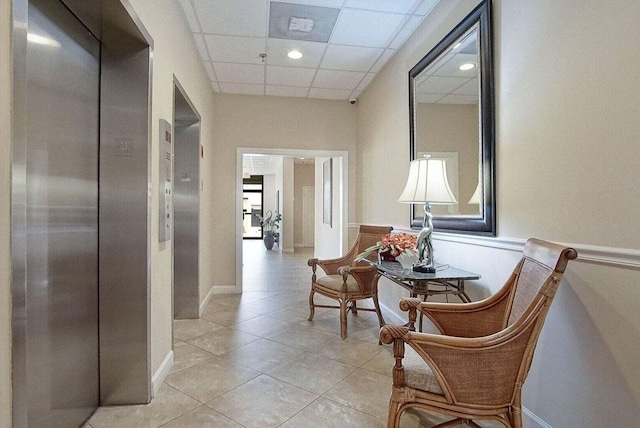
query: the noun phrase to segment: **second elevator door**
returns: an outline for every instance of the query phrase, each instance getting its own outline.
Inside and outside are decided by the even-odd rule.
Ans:
[[[30,0],[27,59],[26,233],[26,332],[27,378],[26,387],[28,427],[79,427],[98,406],[99,378],[98,373],[98,157],[100,44],[60,1]]]

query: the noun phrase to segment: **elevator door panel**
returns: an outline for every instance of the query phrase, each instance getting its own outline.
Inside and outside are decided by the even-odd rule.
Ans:
[[[175,319],[194,319],[200,317],[199,308],[200,304],[199,287],[199,182],[200,122],[192,123],[181,123],[178,119],[175,124],[175,142],[174,215],[174,315]]]
[[[27,58],[27,95],[26,214],[27,237],[26,244],[26,292],[27,414],[29,427],[79,427],[98,406],[99,386],[98,367],[98,185],[99,77],[100,45],[73,15],[57,0],[30,1]]]

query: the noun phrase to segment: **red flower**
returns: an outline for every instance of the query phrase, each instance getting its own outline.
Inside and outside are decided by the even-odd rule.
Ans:
[[[379,244],[380,246],[380,252],[390,251],[390,254],[395,257],[405,250],[410,249],[416,249],[416,235],[408,234],[404,232],[394,234],[385,234]]]

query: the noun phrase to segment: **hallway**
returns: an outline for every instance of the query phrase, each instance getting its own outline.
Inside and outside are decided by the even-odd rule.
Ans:
[[[338,310],[317,309],[314,321],[308,322],[308,291],[311,271],[306,262],[312,255],[311,249],[302,249],[290,254],[277,251],[266,251],[261,240],[249,240],[244,242],[244,294],[240,295],[214,295],[200,320],[180,320],[174,322],[175,363],[170,374],[151,403],[147,405],[100,407],[89,422],[91,428],[121,427],[174,428],[207,427],[225,428],[240,427],[354,427],[385,428],[393,360],[391,347],[378,345],[378,327],[375,312],[359,312],[357,316],[349,315],[349,338],[341,341]],[[435,421],[421,413],[410,411],[403,418],[402,428],[430,427]],[[317,302],[323,297],[316,295]]]

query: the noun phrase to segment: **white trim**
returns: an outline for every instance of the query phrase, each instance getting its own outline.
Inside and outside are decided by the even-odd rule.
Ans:
[[[535,424],[535,428],[553,428],[548,424],[528,409],[524,407],[522,407],[522,412],[531,422]],[[525,425],[529,426],[529,423]]]
[[[407,322],[398,316],[395,312],[382,303],[380,303],[381,308],[385,310],[385,314],[383,315],[390,315],[394,318],[393,322],[388,322],[388,320],[384,320],[387,321],[387,324],[394,325],[403,325]]]
[[[237,294],[241,292],[239,290],[238,292],[238,287],[234,285],[226,285],[224,286],[213,286],[210,293],[213,295],[226,294]]]
[[[297,243],[299,244],[294,244],[294,248],[313,248],[314,246],[314,244],[313,243],[309,243],[305,244],[303,243]]]
[[[292,248],[288,248],[286,249],[282,249],[281,252],[284,253],[294,253],[294,249]],[[294,246],[295,248],[295,245]]]
[[[339,188],[340,199],[341,199],[340,231],[342,247],[346,248],[348,237],[348,208],[349,194],[348,190],[349,186],[349,151],[327,150],[284,149],[272,148],[262,148],[238,147],[236,150],[236,198],[235,198],[236,210],[236,284],[232,293],[242,293],[242,289],[243,281],[242,277],[243,261],[242,238],[242,181],[243,159],[243,154],[261,154],[287,156],[324,157],[341,158],[341,182]],[[282,252],[293,252],[293,248],[288,248]]]
[[[640,268],[640,250],[623,248],[598,246],[559,242],[559,244],[574,248],[578,251],[578,262],[594,263],[617,267],[636,268]],[[521,252],[524,248],[527,239],[518,238],[496,237],[487,237],[468,235],[463,235],[435,232],[433,232],[433,241],[441,241],[457,243],[467,245],[472,245]],[[398,232],[417,233],[416,231],[405,226],[394,227],[394,231]],[[349,228],[358,227],[360,224],[350,223]]]
[[[560,242],[559,244],[575,248],[578,253],[578,257],[577,261],[595,263],[618,267],[627,267],[640,268],[640,250],[610,247],[596,246]],[[472,236],[467,236],[439,233],[434,233],[433,239],[436,240],[488,247],[520,252],[522,251],[527,239],[515,238],[495,238]]]
[[[174,363],[174,353],[171,349],[167,354],[162,362],[159,367],[153,375],[151,380],[152,392],[152,398],[155,397],[159,390],[166,377],[169,373]]]
[[[215,293],[214,290],[216,288],[215,286],[211,286],[205,297],[201,303],[200,302],[199,311],[199,316],[201,317],[204,312],[205,309],[210,300]]]

